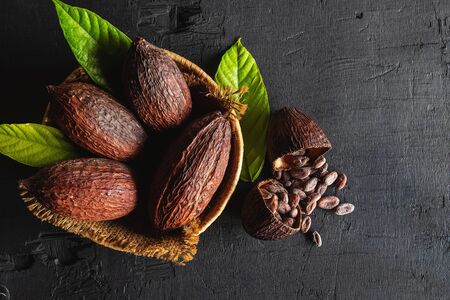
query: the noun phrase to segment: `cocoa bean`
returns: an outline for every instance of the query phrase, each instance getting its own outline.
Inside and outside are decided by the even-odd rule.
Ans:
[[[316,231],[315,230],[312,234],[312,237],[313,241],[317,247],[321,247],[322,245],[322,240],[320,234]]]
[[[326,163],[321,167],[319,168],[317,174],[316,172],[316,176],[322,178],[328,174],[328,163]]]
[[[322,198],[318,201],[318,206],[323,209],[328,209],[326,210],[332,209],[339,205],[340,201],[338,197],[330,195],[331,196],[326,196]]]
[[[315,201],[311,201],[306,205],[305,210],[306,215],[311,215],[312,213],[315,209],[317,205],[317,202]]]
[[[292,208],[289,214],[291,218],[296,218],[298,214],[298,210],[297,208],[293,208],[293,210]]]
[[[297,207],[297,205],[298,205],[300,201],[300,197],[299,195],[295,193],[291,193],[290,195],[289,193],[289,205],[292,207]]]
[[[323,183],[324,183],[328,186],[332,185],[334,183],[338,176],[337,172],[333,171],[331,172],[330,172],[323,177]]]
[[[288,203],[289,203],[289,197],[287,191],[284,191],[279,194],[281,198],[280,200],[283,202]]]
[[[347,182],[347,176],[345,174],[341,173],[338,177],[335,183],[337,190],[341,190],[346,186]]]
[[[311,202],[317,202],[321,197],[321,195],[317,193],[313,193],[309,195],[308,194],[307,200],[308,205]]]
[[[326,191],[328,186],[327,185],[323,183],[319,183],[316,187],[315,192],[321,195],[323,195]]]
[[[305,193],[305,192],[298,188],[292,188],[291,191],[291,193],[296,194],[300,197],[300,200],[304,199],[308,196]]]
[[[301,232],[303,233],[307,233],[309,230],[311,226],[312,221],[310,216],[306,216],[303,220],[301,226]]]
[[[322,167],[326,162],[326,160],[324,156],[319,156],[313,163],[313,167],[314,169],[318,169]]]
[[[277,211],[278,207],[278,203],[279,203],[277,195],[273,195],[271,199],[269,199],[267,205],[269,209],[272,213],[275,213]]]
[[[297,179],[304,179],[311,175],[311,167],[303,167],[301,168],[293,169],[289,172],[291,176]]]
[[[310,159],[309,157],[305,156],[294,156],[294,157],[291,162],[292,166],[290,167],[301,167],[305,165]]]
[[[309,192],[314,191],[315,188],[318,182],[318,179],[316,177],[312,177],[304,184],[303,189],[305,192]]]
[[[287,202],[279,201],[278,204],[277,212],[281,214],[282,215],[287,214],[291,209],[291,208]]]
[[[335,209],[335,214],[338,215],[344,215],[349,214],[353,212],[355,208],[353,204],[349,203],[345,203],[338,205]]]
[[[285,217],[287,218],[283,218],[283,223],[288,226],[291,227],[293,226],[295,221],[294,218],[290,217]]]

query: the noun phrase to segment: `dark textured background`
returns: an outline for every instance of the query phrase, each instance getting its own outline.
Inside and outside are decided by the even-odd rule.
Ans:
[[[317,119],[329,135],[334,147],[328,158],[336,169],[347,171],[351,184],[340,196],[358,207],[352,215],[342,217],[316,212],[314,227],[321,232],[324,242],[319,250],[299,235],[277,242],[261,242],[246,236],[236,212],[248,187],[241,186],[226,211],[202,237],[196,259],[183,268],[156,260],[136,257],[109,250],[40,222],[29,213],[17,195],[15,183],[18,178],[30,175],[33,170],[0,156],[0,299],[39,299],[349,299],[449,299],[450,291],[450,192],[449,139],[450,53],[450,2],[421,0],[226,1],[222,0],[166,2],[131,0],[74,1],[69,3],[92,9],[132,36],[139,34],[194,61],[213,74],[224,51],[240,36],[257,61],[266,84],[273,110],[286,105],[297,105]],[[1,69],[2,73],[0,123],[39,122],[47,101],[44,85],[58,82],[77,65],[60,31],[51,1],[3,0],[0,5]]]

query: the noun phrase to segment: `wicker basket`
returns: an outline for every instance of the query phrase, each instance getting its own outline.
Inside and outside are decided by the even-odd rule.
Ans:
[[[150,224],[146,212],[134,212],[129,216],[119,220],[99,222],[77,220],[55,214],[41,205],[33,199],[26,199],[30,211],[41,220],[48,222],[67,231],[84,237],[109,248],[142,256],[146,256],[171,261],[182,265],[186,262],[192,260],[196,252],[200,233],[204,232],[217,218],[223,211],[238,182],[242,164],[243,152],[243,141],[238,118],[232,113],[230,117],[232,128],[232,149],[229,164],[224,179],[209,205],[198,219],[184,227],[182,232],[169,234],[162,236],[155,236],[143,229],[147,226],[143,222]],[[174,53],[167,51],[171,58],[175,61],[187,80],[191,90],[199,88],[207,92],[209,101],[227,101],[223,98],[219,96],[224,94],[209,75],[192,62]],[[66,82],[73,81],[89,81],[88,77],[82,68],[78,68],[67,77]],[[49,112],[50,108],[48,105],[43,121],[44,125],[49,123]]]

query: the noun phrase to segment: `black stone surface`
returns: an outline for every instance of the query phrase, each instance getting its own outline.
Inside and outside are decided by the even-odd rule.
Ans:
[[[422,0],[268,1],[166,1],[116,0],[78,1],[72,0],[68,2],[96,11],[131,36],[138,34],[197,63],[213,75],[223,52],[239,37],[257,60],[268,90],[272,111],[287,105],[296,105],[316,118],[328,134],[334,147],[327,157],[335,169],[346,171],[349,177],[349,186],[339,197],[356,205],[355,213],[344,217],[317,211],[312,226],[322,233],[323,245],[319,250],[299,235],[277,242],[262,242],[245,235],[237,212],[249,185],[240,185],[226,211],[202,237],[196,258],[185,267],[177,267],[168,263],[115,252],[40,222],[29,213],[17,194],[16,179],[33,174],[34,170],[20,165],[2,156],[0,162],[0,299],[387,299],[449,299],[450,291],[450,165],[449,106],[450,86],[450,2]],[[77,65],[62,35],[51,1],[4,0],[0,3],[1,123],[39,122],[47,102],[45,85],[59,82]]]

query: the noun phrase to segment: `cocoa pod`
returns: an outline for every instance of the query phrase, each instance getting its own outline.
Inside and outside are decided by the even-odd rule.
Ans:
[[[137,189],[131,170],[124,164],[116,161],[100,158],[85,158],[60,162],[52,166],[41,169],[33,176],[27,179],[19,181],[19,189],[23,191],[24,197],[33,198],[45,207],[58,214],[80,220],[101,221],[117,219],[130,213],[135,207],[137,203]]]
[[[213,112],[193,121],[179,136],[163,159],[151,184],[150,199],[150,213],[154,220],[154,224],[156,228],[163,231],[172,230],[184,226],[200,215],[206,207],[222,181],[228,164],[231,146],[231,126],[229,120],[220,112]]]
[[[271,118],[268,131],[268,143],[267,145],[269,161],[273,163],[273,169],[276,171],[280,169],[289,169],[286,165],[289,161],[293,161],[298,154],[306,151],[306,156],[313,160],[325,153],[331,148],[331,144],[324,132],[314,120],[296,108],[292,107],[288,108],[284,108],[274,113]]]
[[[192,107],[192,103],[190,91],[186,82],[181,72],[176,64],[168,55],[165,51],[151,44],[142,38],[138,37],[133,44],[129,51],[124,67],[124,72],[123,77],[125,93],[137,114],[142,120],[146,124],[155,131],[160,131],[171,128],[175,128],[181,124],[189,117]]]
[[[254,186],[246,198],[243,204],[241,213],[243,225],[246,232],[255,238],[265,240],[278,240],[297,233],[300,229],[302,216],[298,212],[301,210],[299,205],[288,212],[288,214],[281,217],[279,212],[273,212],[272,208],[268,206],[262,197],[261,190],[270,186],[274,186],[273,190],[277,190],[281,193],[285,193],[287,192],[281,183],[274,179],[268,179]]]
[[[66,135],[78,145],[96,154],[116,160],[128,160],[136,156],[143,149],[147,136],[144,130],[134,116],[126,108],[121,105],[109,94],[91,84],[78,82],[66,83],[57,86],[48,86],[47,88],[51,97],[52,118]]]

